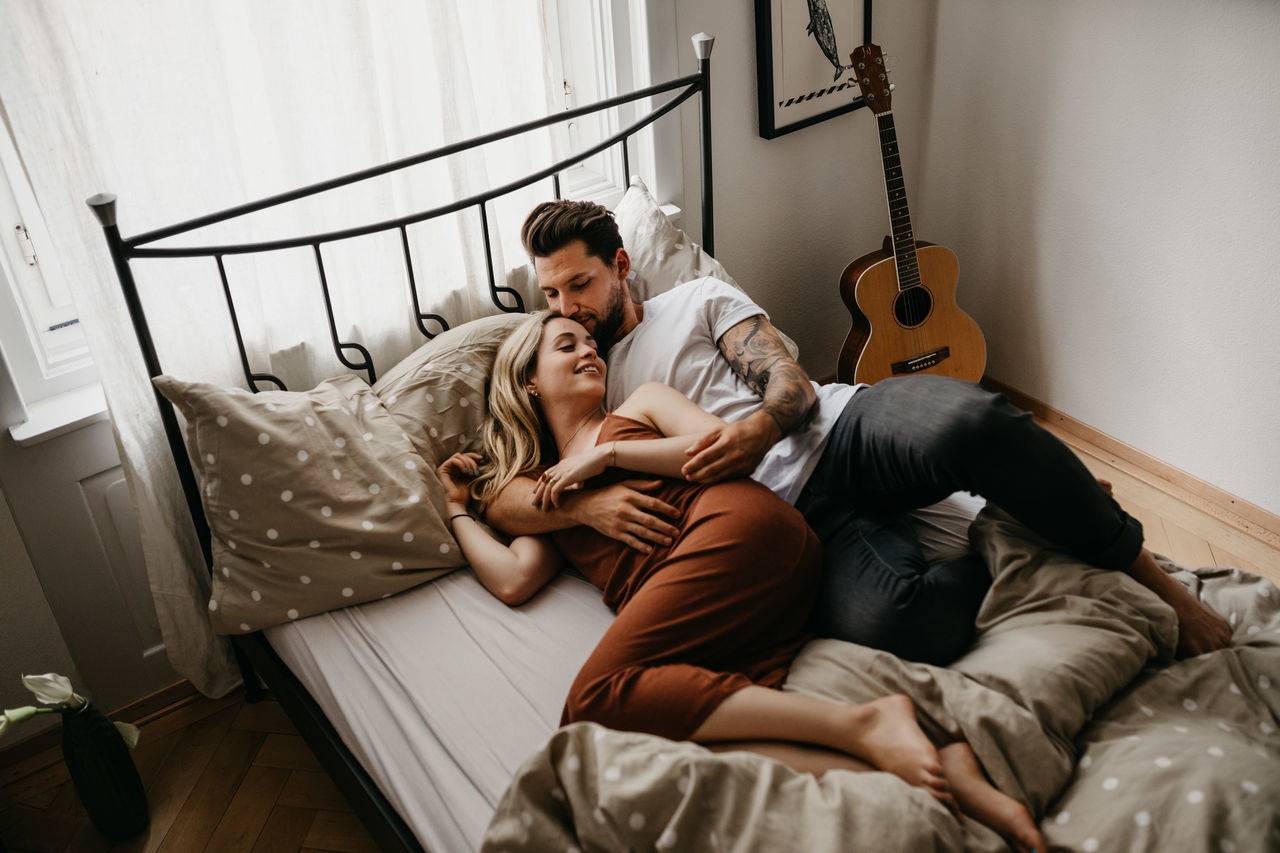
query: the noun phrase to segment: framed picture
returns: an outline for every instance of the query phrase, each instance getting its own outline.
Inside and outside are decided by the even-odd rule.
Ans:
[[[871,24],[872,0],[755,0],[759,113],[759,133],[768,140],[864,106],[849,64],[849,55],[855,47],[872,42]]]

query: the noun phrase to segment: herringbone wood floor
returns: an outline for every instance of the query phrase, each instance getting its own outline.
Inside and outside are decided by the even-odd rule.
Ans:
[[[125,853],[212,851],[253,851],[257,853],[295,853],[299,851],[377,851],[373,841],[277,704],[270,699],[249,706],[239,691],[221,700],[198,699],[143,726],[134,757],[148,795],[151,819],[148,831],[130,841],[112,845],[96,833],[76,799],[66,768],[55,753],[52,763],[37,758],[23,764],[47,765],[0,787],[0,836],[10,853],[22,851],[118,851]]]
[[[0,767],[0,837],[11,852],[42,851],[251,851],[258,853],[296,853],[300,851],[375,851],[372,840],[274,701],[246,705],[238,692],[222,700],[197,699],[145,725],[135,759],[148,790],[152,825],[143,837],[113,847],[98,836],[82,812],[58,754],[35,757],[13,767]],[[1280,585],[1280,550],[1215,518],[1104,450],[1048,425],[1076,451],[1096,475],[1112,481],[1117,499],[1144,524],[1149,547],[1189,567],[1226,566],[1263,574]]]

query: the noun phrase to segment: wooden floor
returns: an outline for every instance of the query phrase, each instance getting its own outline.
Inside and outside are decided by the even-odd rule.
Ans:
[[[221,700],[196,699],[144,726],[135,759],[148,790],[152,821],[147,834],[125,844],[109,845],[96,834],[81,810],[56,749],[0,771],[0,838],[10,851],[271,851],[374,851],[376,846],[274,701],[245,705],[238,693]],[[1197,507],[1195,502],[1104,450],[1046,423],[1072,447],[1096,475],[1112,482],[1117,499],[1143,523],[1150,548],[1190,567],[1217,566],[1240,568],[1280,581],[1280,550]]]
[[[184,853],[195,851],[255,851],[259,853],[293,853],[297,851],[377,851],[374,843],[275,701],[269,699],[249,706],[239,691],[219,701],[200,697],[144,726],[134,757],[148,795],[151,819],[147,832],[127,842],[112,845],[97,834],[80,807],[65,768],[57,755],[43,762],[38,755],[24,764],[45,766],[0,786],[0,838],[9,853],[24,851],[168,851]]]
[[[1143,524],[1146,547],[1188,568],[1215,567],[1236,568],[1264,576],[1280,586],[1280,548],[1275,545],[1275,536],[1280,530],[1259,530],[1261,538],[1242,531],[1240,526],[1223,521],[1220,516],[1230,514],[1205,511],[1196,496],[1160,482],[1142,469],[1107,451],[1051,424],[1044,424],[1074,450],[1095,475],[1112,483],[1115,497],[1128,512]]]

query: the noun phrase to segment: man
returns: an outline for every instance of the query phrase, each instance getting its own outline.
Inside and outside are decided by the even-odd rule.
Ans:
[[[1174,607],[1180,622],[1179,653],[1184,656],[1219,649],[1230,643],[1231,627],[1159,568],[1142,543],[1142,531],[1068,448],[1003,399],[967,382],[926,375],[888,379],[871,386],[815,385],[789,354],[762,310],[736,289],[711,277],[692,281],[636,306],[629,296],[630,261],[611,213],[590,202],[556,201],[535,207],[524,224],[522,238],[551,309],[583,324],[592,333],[608,363],[608,404],[612,407],[646,381],[665,381],[729,424],[694,443],[682,474],[697,483],[751,475],[800,508],[823,543],[826,567],[816,615],[822,633],[891,651],[908,659],[946,665],[970,643],[975,615],[991,579],[980,559],[973,554],[930,567],[904,514],[962,489],[984,496],[1036,532],[1092,565],[1125,571]],[[537,533],[583,523],[642,550],[667,545],[677,533],[671,507],[645,494],[645,483],[633,483],[574,494],[549,513],[531,506],[532,481],[518,478],[489,506],[489,521],[512,533]]]

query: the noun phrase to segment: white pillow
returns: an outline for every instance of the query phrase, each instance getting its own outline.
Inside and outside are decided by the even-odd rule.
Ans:
[[[684,232],[672,223],[642,181],[634,177],[632,183],[614,211],[624,244],[631,258],[634,274],[629,283],[633,301],[641,303],[682,283],[699,277],[712,276],[743,290],[717,260],[707,253]]]

